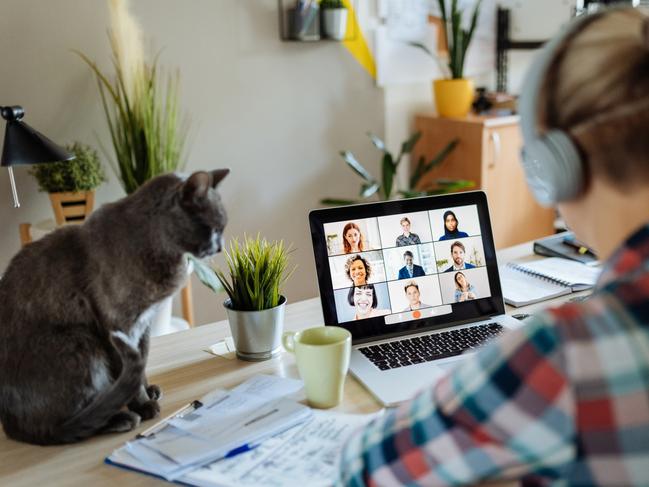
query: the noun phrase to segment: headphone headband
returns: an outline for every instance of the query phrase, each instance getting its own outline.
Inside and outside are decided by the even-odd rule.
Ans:
[[[582,190],[584,177],[581,158],[578,150],[568,134],[561,130],[553,129],[543,134],[538,133],[538,113],[540,96],[549,70],[558,51],[568,40],[586,25],[601,17],[604,12],[598,12],[593,14],[579,17],[566,25],[558,35],[545,44],[534,60],[525,77],[518,103],[521,128],[524,140],[522,160],[527,182],[536,200],[543,206],[553,206],[558,202],[569,200],[577,196]]]

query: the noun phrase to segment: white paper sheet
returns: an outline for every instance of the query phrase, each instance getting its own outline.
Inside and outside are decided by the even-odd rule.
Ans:
[[[340,453],[346,439],[357,429],[377,415],[356,415],[315,410],[312,421],[268,440],[255,450],[227,459],[216,462],[207,467],[189,473],[181,479],[193,485],[206,486],[257,486],[276,487],[333,485],[338,473]]]

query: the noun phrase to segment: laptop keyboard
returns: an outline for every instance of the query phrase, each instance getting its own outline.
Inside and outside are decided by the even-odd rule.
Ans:
[[[405,338],[401,340],[382,344],[363,347],[358,350],[380,369],[385,370],[456,356],[469,349],[476,348],[503,332],[503,327],[497,323],[488,323],[486,324],[410,338]]]

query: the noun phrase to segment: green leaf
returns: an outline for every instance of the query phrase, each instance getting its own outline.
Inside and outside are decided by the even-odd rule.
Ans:
[[[374,180],[367,170],[359,163],[353,154],[349,151],[341,151],[340,154],[343,159],[352,169],[355,172],[364,179],[369,182],[374,182]]]
[[[412,151],[419,140],[422,134],[421,132],[415,132],[409,139],[402,143],[401,152],[403,154],[408,154]]]
[[[424,165],[423,156],[420,159],[416,170],[410,180],[410,187],[413,188],[417,187],[421,179],[433,169],[442,163],[451,152],[452,152],[459,142],[459,139],[454,139],[445,146],[431,161]]]
[[[368,132],[367,134],[370,139],[375,147],[380,150],[384,152],[386,152],[386,148],[385,144],[382,139],[373,134]]]
[[[320,199],[320,203],[325,205],[338,206],[344,206],[359,203],[359,201],[357,200],[342,199],[330,198],[325,198],[321,200]]]
[[[382,162],[382,179],[383,181],[381,186],[384,200],[389,199],[391,195],[394,176],[396,169],[394,164],[390,153],[385,153]]]
[[[380,185],[377,183],[367,183],[369,184],[364,184],[361,186],[361,190],[360,195],[362,198],[368,198],[375,194],[380,188]]]
[[[188,261],[192,262],[194,268],[194,272],[200,281],[206,286],[216,293],[225,291],[214,270],[199,259],[190,254],[186,254]]]

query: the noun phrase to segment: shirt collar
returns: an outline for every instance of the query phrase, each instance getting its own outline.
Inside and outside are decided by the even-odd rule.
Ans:
[[[595,288],[599,289],[611,282],[618,279],[622,276],[640,268],[649,261],[649,224],[646,224],[630,236],[613,254],[605,264]]]

